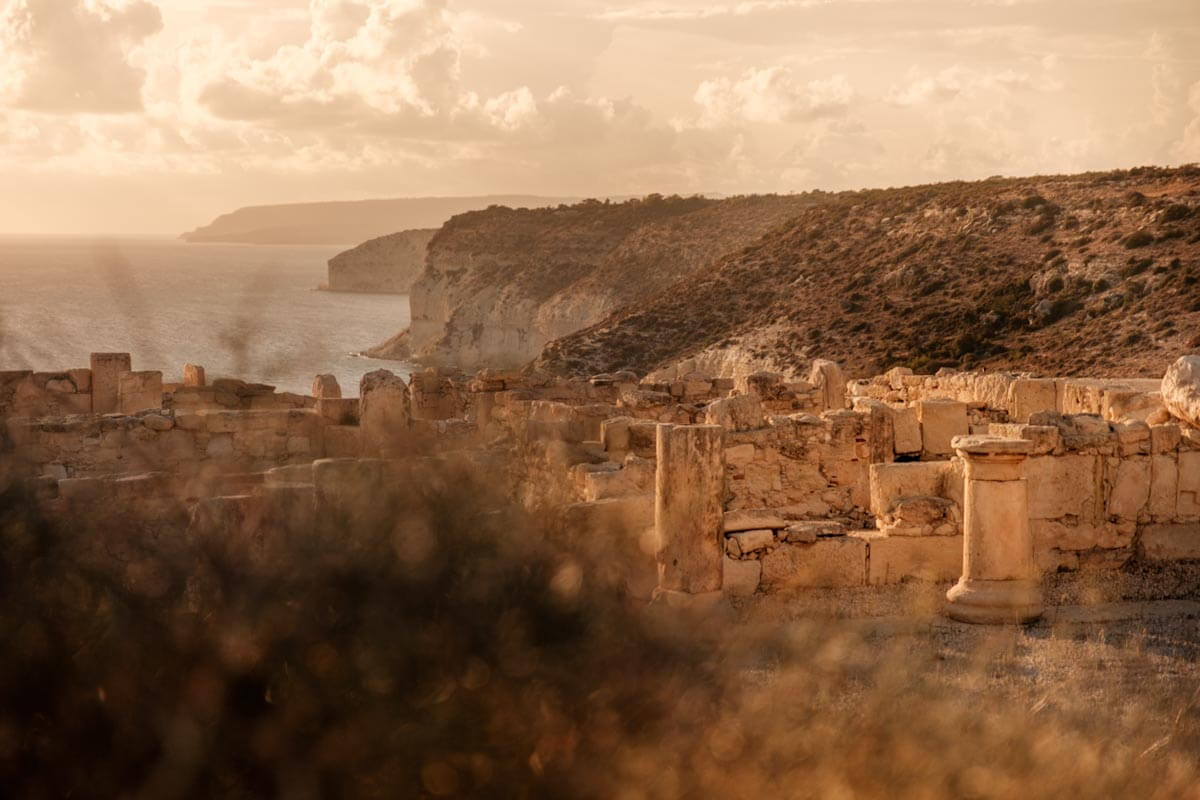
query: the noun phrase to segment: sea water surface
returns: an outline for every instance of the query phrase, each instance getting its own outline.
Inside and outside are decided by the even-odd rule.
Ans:
[[[0,236],[0,369],[60,370],[88,366],[90,352],[131,352],[134,370],[162,369],[165,381],[180,381],[184,363],[204,365],[209,378],[228,376],[272,384],[282,391],[309,393],[314,375],[327,372],[336,375],[346,396],[356,396],[360,376],[379,367],[407,376],[412,369],[406,364],[361,358],[354,354],[384,340],[409,325],[408,296],[334,293],[315,290],[327,275],[326,261],[346,247],[189,244],[170,239],[79,237],[40,238]]]

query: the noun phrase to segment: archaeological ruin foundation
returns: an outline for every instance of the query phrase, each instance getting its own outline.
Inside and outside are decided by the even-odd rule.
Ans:
[[[107,516],[133,528],[254,537],[256,527],[279,530],[372,503],[428,460],[460,460],[488,473],[526,507],[554,514],[565,528],[586,533],[626,569],[630,595],[681,607],[851,588],[864,594],[916,583],[950,591],[944,612],[968,622],[1022,622],[1036,619],[1048,603],[1042,587],[1051,576],[1102,575],[1200,560],[1200,357],[1182,357],[1163,380],[1085,379],[944,370],[925,376],[900,368],[872,378],[851,379],[832,361],[816,360],[803,381],[763,372],[732,378],[702,374],[686,361],[642,378],[628,371],[569,380],[532,372],[427,370],[406,380],[381,369],[364,377],[353,398],[329,375],[316,376],[308,396],[230,378],[209,379],[201,365],[183,365],[176,380],[134,364],[127,353],[95,353],[88,367],[54,372],[0,371],[0,482],[28,486],[49,515]]]

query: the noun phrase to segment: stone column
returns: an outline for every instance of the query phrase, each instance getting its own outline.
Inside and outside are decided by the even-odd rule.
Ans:
[[[963,576],[948,593],[947,615],[959,621],[984,624],[1025,623],[1037,619],[1043,612],[1042,588],[1033,553],[1033,540],[1029,517],[1027,482],[1022,476],[1022,464],[1034,445],[1028,440],[986,436],[966,436],[953,439],[953,446],[965,462]]]
[[[116,413],[119,409],[118,387],[120,373],[131,371],[131,357],[129,353],[91,353],[90,358],[90,366],[92,374],[92,413],[97,414]]]
[[[671,604],[691,602],[702,598],[716,602],[721,596],[724,549],[723,544],[723,501],[725,474],[724,428],[718,425],[682,425],[660,424],[657,428],[657,459],[655,525],[657,544],[658,587],[654,595]]]

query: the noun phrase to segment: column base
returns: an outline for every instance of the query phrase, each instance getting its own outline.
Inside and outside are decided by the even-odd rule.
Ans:
[[[1035,621],[1042,616],[1044,609],[1041,585],[1038,580],[982,580],[963,577],[947,593],[948,604],[946,610],[947,616],[958,621],[975,624],[1023,624]]]

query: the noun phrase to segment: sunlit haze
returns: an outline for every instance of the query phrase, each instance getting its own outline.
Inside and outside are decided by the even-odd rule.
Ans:
[[[791,0],[616,2],[595,0],[235,0],[2,0],[0,24],[0,233],[178,233],[242,205],[299,201],[522,192],[561,196],[769,192],[885,186],[990,176],[1069,172],[1200,160],[1200,7],[1192,0]]]

